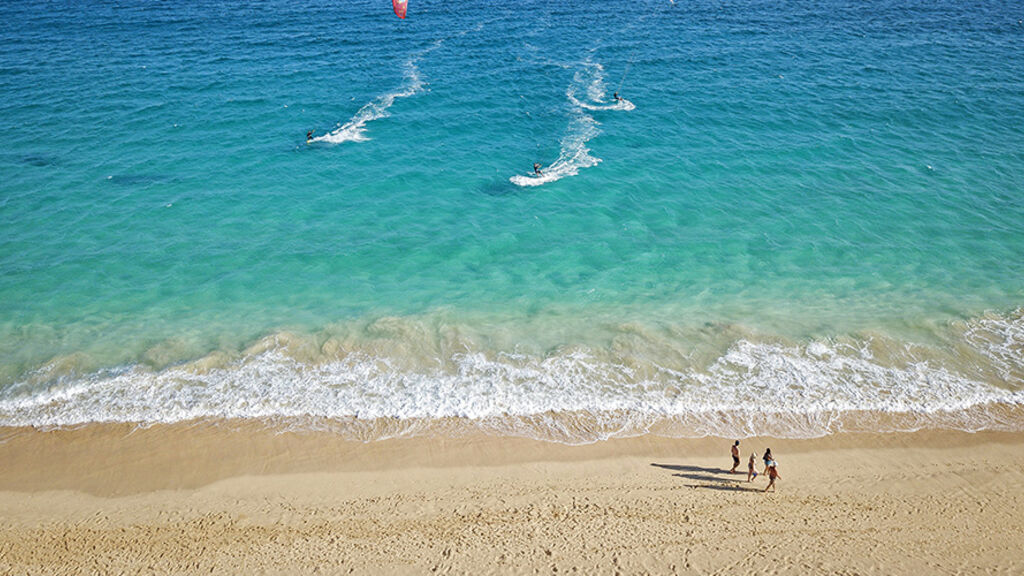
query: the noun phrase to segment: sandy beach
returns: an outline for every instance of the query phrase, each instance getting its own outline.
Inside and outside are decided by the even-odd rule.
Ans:
[[[776,493],[762,494],[766,479],[728,474],[730,439],[681,440],[645,437],[575,447],[518,439],[488,437],[401,439],[359,444],[324,434],[279,434],[249,426],[159,426],[139,430],[123,425],[97,425],[66,431],[5,430],[0,450],[0,571],[5,574],[154,573],[202,574],[555,573],[619,574],[798,573],[884,574],[939,573],[1018,573],[1024,569],[1024,452],[1024,434],[931,432],[882,435],[843,435],[811,440],[743,439],[743,471],[750,453],[772,447],[782,476]]]

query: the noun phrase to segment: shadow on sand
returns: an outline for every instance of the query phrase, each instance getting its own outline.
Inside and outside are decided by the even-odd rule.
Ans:
[[[698,472],[720,474],[728,474],[728,470],[721,468],[711,468],[695,466],[676,465],[653,463],[651,463],[651,466],[675,471]]]
[[[714,484],[710,485],[706,484],[688,484],[685,486],[692,488],[699,488],[729,492],[744,492],[759,493],[764,490],[755,487],[742,485],[734,482],[723,484]]]
[[[651,463],[651,466],[678,472],[672,476],[712,484],[688,484],[687,487],[702,488],[724,491],[734,491],[759,492],[756,488],[745,486],[746,474],[730,474],[727,469],[692,466]]]

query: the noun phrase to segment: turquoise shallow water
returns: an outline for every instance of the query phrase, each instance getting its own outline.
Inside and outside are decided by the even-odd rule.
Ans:
[[[94,420],[162,421],[214,417],[340,420],[345,431],[387,418],[408,421],[458,417],[510,432],[577,441],[668,426],[665,433],[765,432],[765,414],[786,413],[777,433],[818,434],[849,426],[850,413],[895,414],[900,426],[1018,427],[999,412],[1022,402],[1024,352],[1024,12],[1014,3],[890,2],[696,2],[443,3],[424,0],[401,22],[381,2],[121,3],[60,2],[0,5],[0,370],[0,424],[70,424]],[[543,165],[544,180],[526,179],[534,161]]]

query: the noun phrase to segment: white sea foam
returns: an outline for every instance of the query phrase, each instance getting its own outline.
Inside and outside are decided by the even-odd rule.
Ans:
[[[570,108],[570,120],[562,140],[558,159],[546,167],[542,167],[542,174],[518,174],[511,177],[509,181],[520,186],[537,186],[579,174],[580,169],[597,165],[602,160],[591,155],[586,143],[600,133],[599,124],[587,111],[601,111],[614,110],[627,111],[635,109],[635,105],[626,99],[610,102],[606,101],[606,90],[604,82],[604,70],[601,64],[588,61],[576,65],[577,69],[571,82],[566,91],[566,95]],[[547,62],[555,65],[564,66],[558,63]]]
[[[365,439],[417,432],[450,418],[493,433],[520,435],[576,443],[637,434],[749,436],[759,434],[794,437],[817,436],[846,429],[897,430],[934,426],[963,429],[1024,429],[1019,409],[1024,406],[1022,386],[1007,388],[972,379],[932,360],[884,362],[874,358],[870,340],[852,344],[820,339],[800,346],[740,339],[708,366],[679,368],[618,357],[606,350],[566,349],[542,356],[469,350],[438,358],[434,368],[410,367],[400,359],[350,351],[331,361],[302,361],[285,345],[259,350],[213,370],[203,363],[154,371],[138,366],[64,379],[41,391],[37,386],[12,386],[0,398],[0,426],[70,426],[90,422],[170,423],[199,419],[258,419],[290,422],[289,426],[308,427],[317,422],[332,421],[344,431]],[[1022,359],[1009,359],[1019,371]],[[386,422],[383,428],[371,426],[371,422]]]
[[[1011,384],[1024,384],[1024,307],[1015,311],[1008,317],[995,314],[990,314],[970,322],[965,333],[965,338],[969,344],[985,356],[996,369],[1004,381]]]
[[[580,169],[597,165],[601,160],[591,155],[587,144],[590,139],[600,133],[597,122],[593,118],[586,114],[578,112],[574,114],[561,141],[561,147],[558,159],[550,165],[543,167],[541,175],[515,175],[510,178],[511,183],[521,186],[537,186],[578,174]]]
[[[608,101],[604,78],[604,69],[601,63],[584,62],[584,69],[576,72],[573,83],[567,88],[566,95],[570,102],[579,108],[594,111],[630,111],[635,109],[635,105],[627,99]],[[585,93],[582,99],[577,96],[581,90]]]
[[[312,138],[310,142],[323,142],[335,144],[352,141],[356,142],[365,141],[369,139],[365,134],[365,126],[368,122],[389,116],[388,110],[394,103],[396,99],[409,97],[424,91],[424,86],[415,63],[415,59],[410,59],[405,66],[405,85],[400,90],[382,95],[361,107],[351,119],[343,125],[326,134]]]
[[[410,97],[425,91],[425,85],[421,77],[416,63],[426,55],[440,47],[445,39],[438,39],[427,48],[411,55],[404,65],[404,83],[402,87],[395,91],[379,96],[361,107],[349,121],[329,133],[312,138],[309,142],[324,142],[334,144],[346,142],[357,142],[369,140],[365,133],[365,125],[374,120],[390,116],[389,109],[397,99]]]
[[[621,99],[617,101],[608,103],[593,104],[588,102],[575,101],[575,104],[584,109],[595,111],[615,110],[622,111],[630,111],[635,109],[635,105],[630,101],[626,99]]]

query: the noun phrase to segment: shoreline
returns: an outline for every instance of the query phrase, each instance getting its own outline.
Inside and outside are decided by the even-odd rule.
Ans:
[[[1024,433],[931,431],[887,434],[853,433],[806,440],[757,438],[741,439],[742,474],[728,475],[730,438],[674,439],[647,436],[574,446],[522,439],[474,435],[457,438],[407,438],[361,443],[322,433],[285,433],[252,426],[161,425],[144,428],[118,424],[49,431],[3,429],[0,435],[0,571],[11,574],[80,572],[225,573],[505,573],[703,573],[728,570],[743,573],[915,573],[922,570],[975,572],[1024,569],[1018,544],[1024,531]],[[746,484],[746,459],[770,445],[782,475],[776,493],[762,494],[763,477]]]

